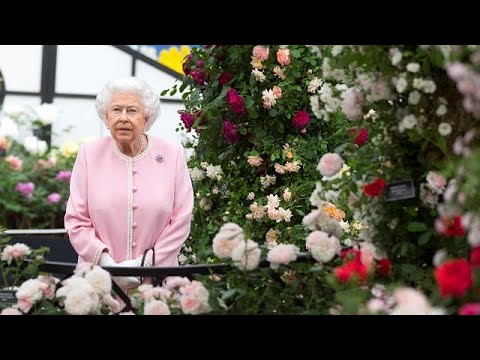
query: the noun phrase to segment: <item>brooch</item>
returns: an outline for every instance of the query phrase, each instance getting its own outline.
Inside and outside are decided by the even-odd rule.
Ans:
[[[155,158],[158,163],[162,163],[164,160],[164,156],[161,154],[157,154]]]

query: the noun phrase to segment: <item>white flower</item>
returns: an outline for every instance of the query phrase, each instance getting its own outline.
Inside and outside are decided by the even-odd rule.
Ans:
[[[401,51],[397,48],[391,48],[389,52],[391,63],[395,66],[401,62],[403,55]]]
[[[278,196],[279,195],[275,195],[271,194],[267,196],[267,207],[270,208],[276,209],[279,205],[280,204],[280,200]]]
[[[36,107],[35,110],[37,114],[37,118],[36,120],[40,121],[41,124],[45,125],[49,125],[54,123],[58,117],[58,110],[56,106],[52,104],[49,104],[45,103],[40,106]]]
[[[219,182],[222,178],[223,170],[221,169],[221,165],[216,166],[210,165],[209,164],[206,168],[206,176],[213,180],[218,180]]]
[[[99,299],[97,295],[91,286],[90,289],[84,288],[72,288],[67,294],[64,301],[64,308],[67,313],[71,315],[77,315],[98,314],[101,306]]]
[[[436,115],[438,116],[442,116],[446,114],[447,112],[447,106],[446,108],[445,104],[440,104],[436,111]]]
[[[260,181],[263,188],[266,188],[270,186],[275,184],[276,182],[276,177],[275,175],[271,176],[267,175],[264,177],[260,177]]]
[[[247,196],[247,200],[253,200],[255,198],[255,194],[254,192],[250,192]]]
[[[335,57],[341,53],[343,49],[343,45],[334,45],[332,49],[332,56]]]
[[[421,93],[416,90],[410,92],[408,99],[409,104],[413,105],[417,105],[420,101],[421,97]]]
[[[151,300],[153,301],[146,302],[144,306],[144,315],[170,315],[171,313],[169,308],[167,304],[164,302],[160,300]]]
[[[398,93],[403,93],[406,89],[408,85],[407,80],[403,77],[399,77],[401,78],[397,79],[395,86]]]
[[[340,251],[341,247],[339,240],[334,236],[329,236],[326,232],[322,231],[314,231],[308,235],[306,241],[306,245],[307,249],[311,252],[314,259],[321,263],[325,263],[331,261],[338,252]]]
[[[299,252],[299,248],[292,244],[281,244],[276,246],[269,251],[267,255],[267,259],[270,263],[270,267],[273,269],[277,269],[281,263],[282,264],[286,265],[293,261],[297,260],[297,253]]]
[[[447,251],[444,249],[439,249],[435,254],[433,260],[433,265],[436,267],[440,266],[447,258]]]
[[[205,171],[196,167],[189,169],[189,171],[191,179],[193,182],[198,181],[200,181],[206,178],[206,176]]]
[[[254,75],[256,81],[263,82],[266,80],[266,77],[263,72],[257,69],[253,69],[251,73]]]
[[[98,295],[102,296],[110,293],[112,289],[112,283],[110,273],[98,266],[94,266],[92,270],[88,271],[85,275],[85,278],[90,284]]]
[[[41,281],[37,279],[29,279],[22,283],[22,284],[19,288],[16,293],[16,297],[19,301],[23,300],[33,305],[38,301],[42,299],[43,295],[42,289],[47,285]]]
[[[285,209],[279,206],[276,219],[276,222],[282,222],[280,221],[290,222],[292,215],[292,213],[290,209]]]
[[[213,251],[216,256],[222,259],[231,257],[232,250],[237,247],[240,241],[244,241],[244,233],[242,228],[236,224],[232,223],[227,223],[222,226],[217,234],[214,238],[212,243]]]
[[[408,63],[406,67],[407,71],[414,73],[418,72],[420,69],[420,65],[417,63]]]
[[[451,133],[452,129],[451,125],[449,123],[443,122],[439,124],[438,128],[439,134],[443,136],[447,136]]]
[[[399,131],[402,132],[406,129],[413,129],[418,123],[417,118],[412,114],[408,114],[410,115],[406,115],[401,121],[399,125]]]
[[[24,140],[23,145],[28,152],[33,155],[42,155],[46,152],[47,148],[48,147],[46,142],[42,140],[39,140],[37,137],[33,136],[28,136],[24,138]]]
[[[253,270],[257,268],[259,264],[261,255],[261,249],[259,248],[257,243],[249,239],[246,241],[241,241],[239,245],[232,251],[231,257],[236,267],[242,270]]]
[[[317,77],[316,77],[310,81],[307,88],[307,91],[314,94],[317,90],[322,84],[322,80]]]
[[[8,117],[4,117],[0,119],[0,137],[9,137],[13,139],[18,139],[18,138],[19,133],[18,126],[13,120]]]

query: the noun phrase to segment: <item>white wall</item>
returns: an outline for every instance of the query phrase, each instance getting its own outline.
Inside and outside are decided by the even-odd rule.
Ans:
[[[109,80],[123,76],[128,76],[131,72],[131,56],[124,52],[110,45],[59,45],[57,52],[56,83],[56,93],[72,93],[96,95],[104,84]]]
[[[42,45],[0,45],[0,69],[2,72],[5,82],[6,90],[13,91],[22,91],[39,92],[40,90],[41,78],[41,69],[42,49]]]

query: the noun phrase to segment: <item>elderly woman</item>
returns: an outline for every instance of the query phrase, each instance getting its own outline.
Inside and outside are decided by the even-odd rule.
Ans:
[[[79,262],[89,262],[103,266],[139,266],[145,250],[153,248],[155,252],[155,264],[152,263],[152,251],[147,252],[146,265],[163,266],[178,266],[177,257],[184,242],[189,235],[193,204],[193,191],[183,148],[180,144],[173,144],[145,133],[153,125],[160,113],[159,98],[144,81],[132,76],[112,81],[106,84],[95,100],[98,115],[105,123],[111,135],[81,146],[78,153],[71,176],[70,191],[65,217],[65,226],[72,244],[79,256]],[[140,285],[136,277],[118,277],[117,282],[124,288],[131,288]]]

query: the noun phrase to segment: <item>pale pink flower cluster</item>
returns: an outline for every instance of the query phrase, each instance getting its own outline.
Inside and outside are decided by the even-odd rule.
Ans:
[[[254,57],[260,60],[260,61],[264,61],[268,59],[269,54],[269,50],[267,47],[259,45],[258,45],[254,47],[252,53],[253,57]]]
[[[10,155],[6,157],[5,160],[9,165],[12,170],[17,171],[17,172],[21,170],[23,165],[23,161],[18,157],[13,155]]]
[[[249,239],[245,241],[241,241],[239,245],[232,251],[231,257],[234,264],[238,269],[243,270],[253,270],[257,268],[260,262],[261,250],[256,242]]]
[[[364,100],[363,94],[353,87],[345,91],[343,100],[342,105],[342,110],[347,117],[351,120],[356,120],[360,119],[363,115],[362,109]]]
[[[275,107],[277,100],[278,99],[282,96],[282,90],[279,86],[275,86],[271,89],[266,89],[262,91],[263,108],[267,109],[271,109],[274,105]]]
[[[332,218],[327,214],[323,211],[319,209],[314,209],[308,214],[303,218],[302,222],[304,226],[313,231],[318,230],[325,232],[330,235],[340,238],[343,233],[342,227],[338,221]],[[319,205],[324,206],[321,204],[326,202],[321,201]]]
[[[417,290],[413,288],[405,287],[400,287],[393,292],[393,296],[396,302],[395,306],[391,311],[390,315],[446,315],[445,309],[437,307],[432,307],[427,298],[424,294]]]
[[[480,75],[474,71],[468,66],[458,62],[447,65],[447,74],[457,83],[457,88],[464,98],[463,103],[464,108],[469,112],[473,114],[476,118],[480,118]]]
[[[274,168],[276,172],[280,174],[284,174],[287,172],[297,172],[299,171],[301,167],[298,161],[293,161],[291,162],[286,162],[285,165],[281,165],[277,163],[275,163]]]
[[[438,203],[438,198],[440,194],[443,194],[447,184],[447,182],[444,176],[434,171],[430,171],[427,175],[426,180],[428,182],[420,184],[420,198],[423,204],[432,207]]]
[[[467,157],[471,155],[472,151],[470,147],[469,146],[471,142],[474,138],[476,134],[476,130],[475,129],[471,129],[466,132],[464,136],[458,136],[455,141],[453,145],[453,151],[456,155],[460,155],[465,156]]]
[[[13,245],[7,245],[3,250],[1,256],[1,260],[3,261],[7,261],[7,264],[10,265],[13,259],[18,260],[22,260],[31,253],[31,249],[26,245],[23,243],[17,243]]]
[[[290,54],[289,49],[279,49],[276,54],[278,63],[282,66],[286,66],[290,64],[291,59],[290,58]]]
[[[165,286],[159,287],[155,287],[151,284],[143,284],[138,287],[136,292],[131,296],[132,306],[135,308],[139,308],[143,306],[143,311],[144,315],[170,315],[170,309],[168,303],[172,297],[172,291]],[[180,284],[174,284],[174,281],[170,281],[170,286],[174,285],[172,289],[179,285],[183,286],[189,282],[185,277],[185,281]]]
[[[267,259],[270,263],[270,267],[273,269],[278,269],[281,264],[286,265],[293,261],[296,261],[299,252],[299,248],[292,244],[280,244],[271,249],[267,254]]]
[[[230,258],[233,250],[242,241],[244,241],[244,233],[241,227],[234,223],[226,223],[221,227],[219,231],[214,238],[212,242],[213,251],[216,256],[222,259]]]
[[[263,160],[260,156],[256,156],[252,155],[250,156],[248,156],[247,161],[249,165],[253,167],[257,167],[263,164]]]
[[[278,66],[275,66],[273,70],[275,76],[276,76],[282,80],[285,80],[286,78],[286,77],[283,72],[283,69]]]
[[[211,308],[209,304],[209,291],[205,288],[201,282],[194,280],[191,283],[185,286],[180,289],[180,303],[182,311],[185,314],[197,315],[207,313],[211,311]]]
[[[276,177],[275,175],[269,176],[271,175],[265,175],[264,177],[260,177],[260,182],[263,189],[264,187],[264,189],[275,184],[276,182]]]
[[[263,67],[262,61],[264,61],[268,59],[269,53],[269,49],[266,47],[259,45],[258,45],[253,48],[252,55],[251,60],[252,58],[251,64],[254,69],[262,69]]]
[[[273,247],[277,245],[277,240],[281,233],[279,230],[277,230],[270,228],[268,232],[266,233],[265,237],[268,249],[272,249]]]
[[[289,189],[290,188],[286,188],[283,193],[283,199],[287,202],[289,202],[291,198],[292,194]]]
[[[15,307],[20,310],[25,314],[29,312],[34,305],[44,299],[48,299],[50,300],[54,298],[56,286],[59,280],[51,276],[45,276],[41,275],[34,279],[30,279],[24,282],[19,288],[16,293],[17,303]]]
[[[247,213],[246,218],[250,220],[253,219],[259,219],[263,218],[266,214],[265,209],[266,207],[262,205],[259,205],[256,201],[249,206],[251,213],[252,214],[248,214]]]
[[[427,185],[431,190],[437,194],[442,194],[444,191],[447,184],[446,178],[441,174],[433,171],[430,171],[427,175],[426,179],[427,181]]]
[[[315,260],[321,263],[325,263],[331,261],[336,255],[340,255],[341,247],[340,243],[337,237],[333,236],[329,236],[329,234],[323,231],[314,231],[308,235],[306,239],[306,247],[311,253]]]
[[[7,307],[9,308],[5,308],[1,311],[0,315],[23,315],[17,308],[13,307]]]
[[[117,313],[121,310],[121,304],[111,295],[112,283],[110,273],[98,266],[94,266],[90,263],[84,263],[78,266],[73,276],[62,281],[62,287],[57,290],[56,295],[67,314],[76,315],[101,314],[102,307],[106,307],[110,314]]]
[[[317,170],[319,171],[322,176],[331,177],[337,174],[342,168],[344,161],[339,154],[335,153],[325,153],[321,158],[317,166]]]

